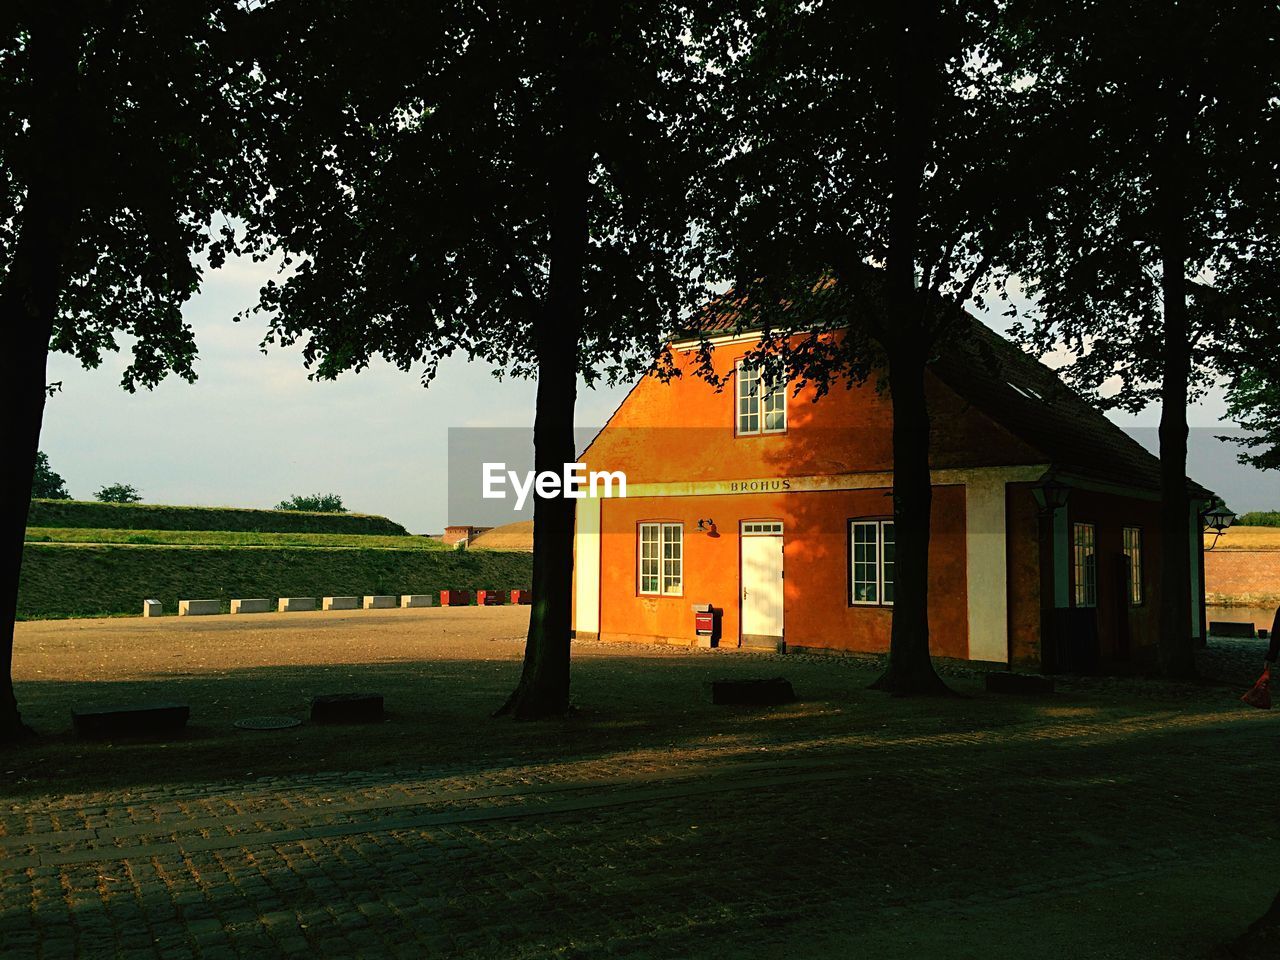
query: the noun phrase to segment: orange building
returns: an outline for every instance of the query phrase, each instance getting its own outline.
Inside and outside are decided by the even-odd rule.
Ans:
[[[721,391],[695,375],[697,339],[672,344],[683,377],[667,382],[645,376],[633,389],[582,457],[589,470],[624,471],[627,497],[579,500],[575,546],[575,635],[608,640],[694,644],[696,604],[717,610],[720,646],[839,652],[888,650],[893,600],[891,400],[872,383],[826,394],[771,386],[741,361],[759,336],[729,331],[711,338],[715,373],[728,378]],[[933,504],[929,599],[932,649],[936,656],[1058,670],[1122,669],[1154,658],[1160,557],[1158,460],[1064,385],[1053,372],[975,320],[932,366],[927,389],[932,421]],[[1192,545],[1192,630],[1204,636],[1203,552],[1199,512],[1213,499],[1210,491],[1189,482],[1193,500],[1185,534]]]

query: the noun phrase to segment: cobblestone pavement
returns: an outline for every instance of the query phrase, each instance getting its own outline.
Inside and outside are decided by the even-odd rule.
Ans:
[[[716,741],[692,741],[677,752],[653,747],[555,762],[484,762],[145,787],[68,796],[33,795],[0,805],[0,958],[432,957],[1024,956],[1039,943],[1036,917],[1046,911],[1103,909],[1124,890],[1156,899],[1175,873],[1218,883],[1251,879],[1247,862],[1256,841],[1277,837],[1275,792],[1280,760],[1271,716],[1241,708],[1219,687],[1170,687],[1143,681],[1074,681],[1036,718],[1004,722],[996,709],[963,729],[854,727],[841,735],[813,735],[781,713],[777,734],[754,743],[755,757]],[[1211,899],[1171,903],[1160,944],[1126,929],[1086,931],[1091,948],[1057,944],[1056,956],[1196,956],[1236,919],[1210,917]],[[1225,644],[1208,653],[1207,666],[1234,681],[1253,671],[1254,647]],[[1006,944],[965,938],[966,923],[995,916],[1018,929]],[[815,667],[865,685],[859,665],[814,658]],[[718,655],[648,650],[648,658]],[[917,931],[930,927],[948,930],[938,942]]]

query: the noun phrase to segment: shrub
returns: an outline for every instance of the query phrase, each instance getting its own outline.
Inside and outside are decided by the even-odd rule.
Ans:
[[[135,504],[141,502],[142,498],[137,488],[129,484],[115,483],[104,486],[94,494],[96,500],[103,503],[122,504]]]
[[[1251,511],[1238,517],[1236,523],[1243,526],[1255,526],[1280,527],[1280,511]]]
[[[340,495],[333,493],[325,494],[295,495],[288,499],[280,502],[275,509],[281,511],[302,511],[326,513],[343,513],[347,512]]]

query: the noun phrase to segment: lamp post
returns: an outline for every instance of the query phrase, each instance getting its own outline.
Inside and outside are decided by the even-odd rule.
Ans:
[[[1221,499],[1216,499],[1200,514],[1205,535],[1212,531],[1215,535],[1213,543],[1205,550],[1212,550],[1220,537],[1231,525],[1236,518],[1235,513],[1229,509]]]

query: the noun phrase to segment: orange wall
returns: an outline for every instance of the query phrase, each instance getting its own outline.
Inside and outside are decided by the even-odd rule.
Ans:
[[[691,603],[710,603],[723,610],[722,645],[736,646],[739,632],[740,563],[738,528],[741,520],[781,520],[784,524],[784,626],[787,646],[809,646],[851,651],[886,651],[890,639],[891,608],[849,605],[848,519],[887,516],[892,512],[887,489],[776,494],[612,499],[602,501],[601,536],[600,632],[603,639],[668,639],[690,642],[694,639]],[[933,653],[963,659],[968,655],[965,558],[965,503],[963,486],[935,487],[933,506],[933,537],[930,550],[930,611]],[[684,592],[682,597],[639,596],[637,580],[638,522],[657,521],[684,522]],[[714,519],[718,536],[696,533],[698,519]]]
[[[717,375],[731,375],[722,392],[695,374],[692,356],[681,354],[682,377],[665,383],[648,375],[637,384],[583,457],[591,469],[625,470],[629,483],[670,482],[891,471],[891,398],[872,382],[848,389],[839,384],[817,402],[812,385],[788,398],[788,428],[785,434],[735,437],[735,387],[731,376],[736,363],[751,347],[750,343],[720,345],[712,354]],[[934,467],[1006,465],[1042,462],[1043,457],[930,377],[928,391],[933,424],[931,462]]]

